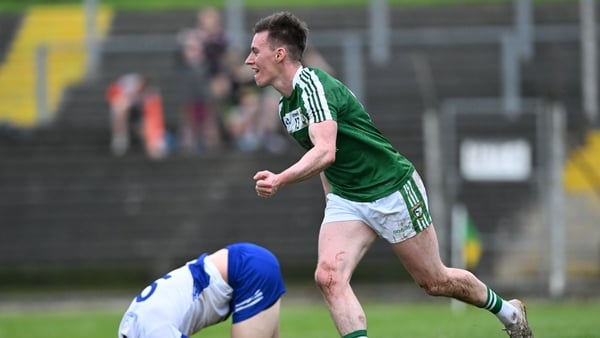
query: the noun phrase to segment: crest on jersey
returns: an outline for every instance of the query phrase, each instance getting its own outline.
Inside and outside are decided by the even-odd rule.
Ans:
[[[412,213],[414,218],[417,219],[422,218],[424,215],[423,203],[421,200],[420,202],[411,208],[411,213]]]

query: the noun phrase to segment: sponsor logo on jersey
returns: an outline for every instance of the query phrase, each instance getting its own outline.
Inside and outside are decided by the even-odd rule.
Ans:
[[[288,133],[292,134],[304,128],[308,127],[308,119],[301,112],[301,108],[298,108],[291,111],[284,115],[282,121],[285,126]]]

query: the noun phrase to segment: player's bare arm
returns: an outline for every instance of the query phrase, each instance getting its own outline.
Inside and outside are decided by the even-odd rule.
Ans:
[[[266,170],[256,173],[254,177],[256,184],[256,191],[258,196],[267,198],[273,196],[281,187],[303,181],[320,173],[332,164],[335,160],[336,151],[337,123],[331,120],[320,122],[309,125],[309,135],[314,146],[301,157],[299,161],[294,164],[280,173],[276,174]]]

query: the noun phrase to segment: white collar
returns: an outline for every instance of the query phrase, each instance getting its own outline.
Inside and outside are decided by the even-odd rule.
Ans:
[[[304,66],[300,65],[295,74],[293,78],[293,80],[292,87],[294,88],[299,81],[301,71],[304,69]]]

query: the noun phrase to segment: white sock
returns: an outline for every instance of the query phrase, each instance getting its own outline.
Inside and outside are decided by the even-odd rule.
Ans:
[[[518,309],[507,301],[503,301],[502,304],[500,311],[496,314],[497,318],[505,325],[515,324],[517,322],[519,315],[519,309]]]

